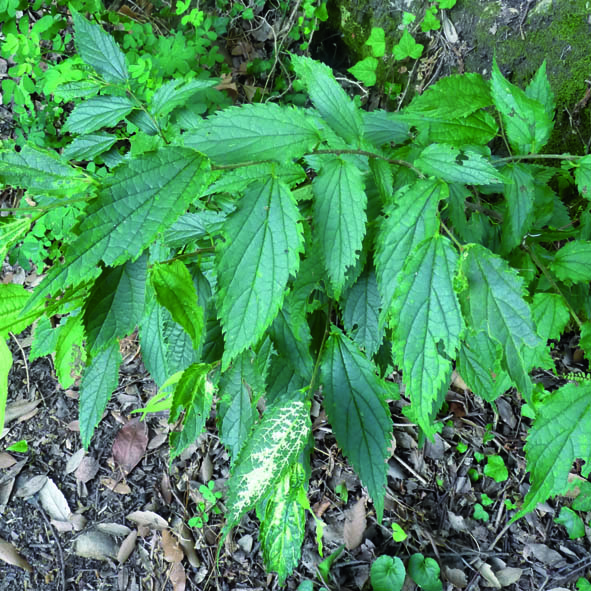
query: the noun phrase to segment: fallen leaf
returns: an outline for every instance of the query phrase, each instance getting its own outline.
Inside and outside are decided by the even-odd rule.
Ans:
[[[45,475],[37,475],[29,478],[21,485],[18,486],[16,493],[15,493],[17,497],[21,497],[25,499],[29,498],[38,493],[45,485],[49,478]]]
[[[83,483],[88,482],[94,478],[98,472],[99,468],[99,465],[96,459],[90,456],[85,456],[80,463],[78,467],[75,472],[76,479]]]
[[[68,503],[63,494],[59,489],[53,480],[48,478],[44,486],[39,492],[39,500],[42,506],[47,512],[51,518],[57,521],[69,521],[71,513]]]
[[[87,558],[106,561],[110,558],[115,558],[117,555],[117,546],[113,538],[97,530],[93,530],[83,534],[76,539],[75,546],[75,553],[79,556]]]
[[[126,483],[110,478],[102,478],[100,481],[103,485],[111,490],[117,494],[126,495],[131,493],[131,488]]]
[[[0,538],[0,559],[9,564],[23,569],[29,571],[27,572],[32,572],[32,568],[28,562],[21,556],[13,545]]]
[[[117,559],[120,564],[123,564],[129,557],[135,548],[136,542],[138,535],[137,530],[132,530],[127,536],[122,543],[117,554]]]
[[[114,441],[112,451],[113,457],[125,475],[129,474],[144,456],[148,442],[148,432],[146,423],[142,422],[138,419],[133,419],[121,428]]]
[[[461,570],[457,568],[450,568],[445,565],[443,571],[445,577],[454,587],[462,589],[468,585],[467,575]]]
[[[7,405],[5,411],[5,424],[7,424],[13,420],[24,416],[28,414],[40,404],[41,400],[27,401],[18,401]]]
[[[498,589],[502,588],[500,584],[492,570],[491,566],[486,563],[482,561],[477,568],[481,576],[485,579],[489,586]]]
[[[85,451],[84,448],[80,448],[80,449],[69,457],[65,469],[65,473],[69,474],[75,471],[78,467],[82,461],[85,455]]]
[[[175,530],[177,534],[180,546],[182,547],[189,563],[189,564],[195,568],[200,568],[201,563],[195,549],[195,541],[189,527],[177,517],[174,523]]]
[[[124,537],[129,535],[132,530],[128,527],[124,525],[116,523],[102,523],[97,525],[97,529],[106,534],[116,537]]]
[[[173,586],[173,591],[185,591],[186,585],[186,577],[185,570],[183,566],[180,562],[175,562],[172,566],[169,572],[169,578]]]
[[[495,574],[500,584],[504,587],[517,583],[523,573],[523,569],[512,567],[506,567],[496,572]]]
[[[164,557],[167,562],[173,563],[182,561],[184,557],[184,554],[180,546],[178,539],[167,529],[162,531],[161,543],[164,553]]]
[[[168,528],[168,524],[166,520],[156,513],[151,511],[136,511],[127,515],[127,519],[136,523],[139,525],[144,525],[154,529],[163,530]]]
[[[0,452],[0,469],[4,469],[9,468],[15,464],[16,464],[17,460],[10,454],[6,452]]]
[[[361,497],[354,505],[345,512],[344,535],[345,544],[348,550],[354,549],[362,543],[364,534],[366,527],[365,497]]]

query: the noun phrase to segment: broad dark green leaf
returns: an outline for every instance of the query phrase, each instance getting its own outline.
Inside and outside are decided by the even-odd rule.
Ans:
[[[119,349],[119,342],[112,341],[105,349],[92,358],[89,364],[84,371],[80,386],[79,417],[81,441],[85,449],[89,447],[94,430],[99,423],[106,408],[107,403],[118,384],[119,375],[118,371],[121,363],[121,355]]]
[[[54,97],[57,101],[68,102],[78,98],[87,98],[96,95],[101,89],[105,87],[105,83],[99,80],[87,79],[88,80],[73,81],[60,84],[53,90]]]
[[[17,335],[24,330],[36,320],[43,312],[42,306],[38,305],[31,309],[27,313],[23,312],[26,302],[30,299],[30,293],[22,285],[14,284],[0,284],[0,339],[8,337],[9,331]]]
[[[329,277],[337,297],[344,285],[347,268],[354,265],[359,255],[366,230],[366,213],[367,199],[364,189],[362,174],[353,159],[345,156],[329,158],[324,162],[320,171],[313,181],[313,188],[315,199],[314,212],[315,230],[318,236]]]
[[[211,233],[217,233],[221,228],[227,216],[223,213],[209,210],[204,210],[196,212],[190,212],[183,215],[164,232],[164,243],[168,246],[177,248],[206,237]]]
[[[150,273],[150,280],[158,301],[161,305],[168,309],[174,321],[184,328],[191,338],[195,349],[199,348],[204,325],[203,310],[197,303],[197,295],[190,272],[181,260],[174,260],[169,263],[158,263],[152,266]]]
[[[336,133],[348,142],[352,143],[361,141],[363,130],[363,125],[360,111],[336,80],[330,68],[324,64],[307,57],[292,55],[292,61],[296,74],[303,82],[314,105],[322,117]]]
[[[190,98],[198,92],[213,87],[220,81],[212,78],[206,78],[204,79],[192,79],[184,81],[180,79],[174,79],[167,82],[158,88],[155,92],[150,101],[150,111],[152,115],[159,117],[165,116],[178,106],[186,104]]]
[[[232,107],[219,112],[205,120],[196,128],[191,130],[184,135],[184,144],[194,148],[207,155],[215,164],[232,164],[263,160],[271,160],[283,162],[298,158],[311,149],[320,141],[319,131],[305,111],[292,107],[280,106],[274,103],[244,105],[240,107]]]
[[[180,414],[184,411],[181,429],[180,431],[174,431],[170,434],[171,460],[182,453],[199,435],[203,430],[210,413],[215,388],[213,383],[209,380],[208,373],[212,368],[210,364],[194,363],[185,369],[174,391],[169,422],[174,423],[179,419]]]
[[[143,255],[135,262],[129,261],[123,265],[113,268],[108,267],[102,270],[101,274],[94,283],[84,309],[84,322],[88,349],[93,353],[102,350],[115,339],[123,337],[130,333],[140,323],[144,309],[145,291],[145,284],[147,272],[147,255]]]
[[[396,113],[392,113],[381,110],[373,111],[362,111],[364,136],[365,140],[373,144],[377,147],[390,143],[399,144],[404,142],[409,138],[410,130],[410,125],[396,117]]]
[[[588,200],[591,200],[591,153],[578,160],[576,169],[575,170],[575,181],[578,189],[581,195]]]
[[[116,125],[125,117],[129,114],[136,105],[132,100],[126,97],[112,96],[97,96],[86,100],[76,105],[68,117],[62,129],[65,132],[83,134],[87,134],[97,130],[103,127],[112,127]]]
[[[591,241],[576,240],[566,244],[566,245],[559,249],[550,265],[551,269],[560,280],[570,283],[584,282],[591,281]]]
[[[546,342],[551,339],[559,339],[570,318],[570,312],[566,303],[562,295],[551,293],[535,293],[531,308],[538,335]]]
[[[65,149],[63,153],[64,158],[71,160],[91,160],[96,156],[108,150],[118,140],[117,136],[106,133],[96,133],[94,134],[87,134],[76,137]]]
[[[388,390],[382,380],[378,377],[374,366],[339,329],[333,326],[333,331],[326,344],[321,363],[321,381],[323,388],[325,409],[337,441],[371,495],[379,522],[382,518],[384,503],[384,489],[386,482],[388,447],[392,431],[392,422],[386,400]]]
[[[507,205],[506,214],[502,225],[501,244],[503,251],[507,253],[520,244],[524,237],[530,229],[534,218],[534,177],[528,165],[520,164],[512,164],[505,167],[501,171],[507,180],[504,186],[504,194]]]
[[[55,351],[59,334],[59,327],[57,328],[52,327],[50,319],[46,315],[42,315],[39,319],[34,329],[33,339],[29,353],[29,361],[31,362],[39,358],[49,355]]]
[[[273,320],[282,304],[290,274],[295,274],[299,265],[299,254],[303,245],[303,238],[300,222],[300,215],[290,190],[282,183],[272,178],[251,185],[239,202],[236,211],[229,216],[224,226],[226,242],[218,247],[217,257],[218,295],[217,303],[225,338],[223,369],[227,368],[230,361],[246,348],[256,343]]]
[[[457,266],[458,256],[450,241],[446,238],[436,235],[421,242],[407,259],[394,294],[391,323],[394,332],[393,355],[395,363],[403,369],[403,379],[412,403],[412,415],[426,434],[432,436],[435,432],[433,420],[438,410],[439,394],[451,371],[451,363],[459,346],[464,324],[453,284]]]
[[[80,15],[77,11],[70,7],[71,12],[74,23],[74,41],[77,52],[85,63],[91,66],[109,82],[120,83],[126,82],[129,77],[126,64],[125,56],[112,37],[104,31],[101,27],[90,22]]]
[[[407,568],[409,575],[416,584],[424,591],[442,591],[443,587],[440,577],[440,568],[436,561],[430,557],[425,557],[419,553],[415,553],[410,557]]]
[[[383,307],[381,317],[382,324],[391,309],[394,292],[399,281],[401,272],[406,259],[419,243],[437,232],[439,224],[437,211],[440,200],[448,196],[448,186],[435,180],[420,180],[396,192],[392,204],[385,208],[385,217],[380,224],[376,241],[375,263],[378,288],[382,297]]]
[[[386,555],[381,555],[372,563],[370,571],[370,578],[373,591],[401,591],[404,583],[406,572],[404,565],[399,557],[393,557]]]
[[[480,245],[473,245],[468,248],[462,259],[462,272],[467,281],[467,290],[462,293],[464,313],[468,324],[476,331],[482,330],[502,345],[504,354],[503,366],[526,399],[531,398],[532,384],[528,374],[530,369],[524,362],[525,347],[534,348],[539,345],[540,341],[533,324],[529,307],[523,298],[523,281],[514,270],[510,268],[504,260]]]

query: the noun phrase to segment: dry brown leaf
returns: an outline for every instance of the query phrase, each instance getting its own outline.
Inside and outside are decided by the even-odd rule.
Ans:
[[[501,589],[502,587],[492,570],[491,566],[486,563],[482,561],[476,565],[478,570],[480,574],[486,581],[490,587],[497,589]]]
[[[0,452],[0,469],[4,469],[9,468],[15,464],[16,464],[17,460],[10,454],[6,452]]]
[[[78,467],[82,461],[85,455],[85,451],[84,448],[80,448],[80,449],[69,457],[65,469],[65,473],[69,474],[75,471]]]
[[[117,554],[117,547],[113,538],[97,530],[92,530],[79,536],[76,540],[74,548],[77,555],[82,557],[105,561],[111,558],[115,558]]]
[[[151,511],[136,511],[127,515],[127,519],[136,523],[139,525],[144,525],[153,529],[163,530],[168,528],[168,524],[166,520],[156,513]]]
[[[132,530],[128,527],[124,525],[117,523],[108,522],[106,523],[101,523],[96,526],[98,530],[109,535],[116,537],[125,537],[129,535]]]
[[[184,557],[184,554],[181,548],[178,539],[168,530],[166,529],[162,531],[161,543],[164,553],[164,557],[167,562],[173,563],[182,561]]]
[[[44,487],[48,480],[48,477],[45,475],[36,475],[26,480],[23,485],[19,486],[15,494],[18,497],[29,498],[36,494]]]
[[[23,569],[32,572],[32,568],[28,562],[21,556],[12,544],[0,538],[0,559],[9,564]]]
[[[96,459],[90,456],[85,456],[80,463],[75,472],[76,479],[84,483],[88,482],[94,478],[98,472],[99,468],[99,465]]]
[[[76,432],[80,432],[79,420],[75,420],[68,423],[67,428],[69,431]]]
[[[523,569],[518,568],[514,567],[506,567],[496,572],[495,574],[499,582],[503,587],[507,587],[513,584],[517,583],[523,573]]]
[[[27,401],[22,401],[18,401],[7,405],[5,412],[5,424],[9,423],[13,420],[25,416],[33,410],[40,404],[41,400]]]
[[[172,492],[170,480],[168,473],[164,472],[161,479],[160,488],[163,498],[168,505],[172,502]]]
[[[146,423],[134,418],[121,428],[114,441],[112,451],[115,461],[125,475],[129,474],[144,456],[148,442],[148,431]]]
[[[127,536],[122,543],[117,554],[117,559],[120,564],[123,564],[129,557],[135,548],[136,542],[138,535],[137,530],[132,530]]]
[[[468,580],[466,575],[461,569],[455,568],[450,568],[445,565],[443,571],[446,579],[456,588],[462,589],[468,585]]]
[[[44,486],[39,492],[39,500],[42,506],[47,512],[51,518],[57,521],[62,521],[66,522],[69,520],[71,513],[68,503],[63,494],[52,479],[48,479]]]
[[[117,494],[126,495],[131,493],[131,488],[126,483],[116,480],[112,478],[102,478],[99,482]]]
[[[148,446],[148,450],[152,450],[156,449],[166,443],[168,439],[167,433],[158,433],[149,441]]]
[[[195,541],[192,533],[189,527],[177,517],[174,523],[175,530],[177,534],[180,545],[183,549],[189,563],[195,568],[199,568],[201,564],[200,560],[195,550]]]
[[[362,496],[354,505],[345,512],[344,535],[345,546],[350,550],[356,548],[362,543],[364,534],[366,527],[366,513],[365,509],[366,499]]]
[[[180,562],[175,562],[172,566],[169,572],[169,578],[173,586],[173,591],[185,591],[186,585],[186,577],[185,570],[183,566]]]

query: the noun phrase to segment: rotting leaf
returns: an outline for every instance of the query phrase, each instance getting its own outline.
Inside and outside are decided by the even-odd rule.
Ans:
[[[347,549],[351,550],[357,547],[362,543],[364,534],[366,527],[366,514],[365,510],[366,500],[363,496],[356,503],[345,512],[344,537],[345,544]]]
[[[166,529],[162,531],[161,543],[164,553],[164,559],[170,563],[178,563],[182,561],[185,556],[177,538],[168,530]]]
[[[122,471],[124,475],[128,475],[143,457],[147,447],[148,441],[148,432],[146,423],[142,422],[138,419],[133,419],[121,428],[114,441],[112,450],[115,461]]]

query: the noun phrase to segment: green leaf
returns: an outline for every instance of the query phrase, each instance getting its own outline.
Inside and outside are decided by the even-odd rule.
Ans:
[[[410,126],[406,123],[398,118],[396,113],[391,113],[381,110],[377,110],[369,112],[362,110],[364,135],[365,140],[373,144],[378,147],[390,143],[399,144],[403,143],[409,138]]]
[[[370,571],[370,578],[373,591],[401,591],[404,581],[406,573],[404,566],[400,558],[381,555],[372,563]]]
[[[491,90],[495,106],[501,114],[507,138],[512,148],[517,152],[523,154],[539,152],[549,139],[553,127],[552,114],[547,113],[544,107],[538,100],[531,98],[522,90],[507,81],[500,72],[496,61],[494,58],[491,81]]]
[[[546,342],[551,339],[559,339],[570,318],[570,313],[567,305],[562,295],[550,293],[535,293],[531,308],[538,335]]]
[[[378,60],[374,57],[369,56],[358,62],[352,67],[347,70],[351,73],[361,82],[368,87],[375,85],[377,80],[376,70],[378,65]]]
[[[418,59],[422,54],[424,47],[422,44],[417,43],[407,29],[405,29],[400,40],[393,48],[393,55],[396,60],[403,60],[410,56],[413,59]]]
[[[299,563],[305,532],[305,509],[298,500],[298,494],[306,494],[301,482],[304,477],[302,464],[296,463],[292,467],[278,483],[266,503],[263,514],[260,519],[261,523],[259,537],[261,543],[263,558],[266,570],[276,572],[278,576],[278,584],[281,586]]]
[[[322,117],[334,131],[349,143],[359,142],[362,136],[362,120],[360,112],[351,99],[337,82],[330,68],[324,64],[306,57],[293,55],[291,59],[297,76],[304,82],[311,100]]]
[[[77,188],[82,191],[88,182],[80,172],[62,161],[58,156],[51,154],[33,146],[25,145],[19,153],[13,150],[4,150],[0,152],[0,182],[6,185],[25,188],[33,194],[56,194],[63,195],[68,189]]]
[[[550,118],[552,118],[556,107],[554,94],[548,80],[546,73],[546,60],[544,60],[534,76],[530,81],[524,92],[528,97],[537,101],[544,107],[546,112]]]
[[[440,568],[436,561],[429,557],[425,558],[421,553],[415,553],[410,558],[407,566],[409,575],[415,583],[421,587],[425,591],[442,591],[443,587],[440,578]]]
[[[507,253],[520,244],[524,237],[530,229],[534,218],[534,178],[529,165],[521,164],[512,164],[503,168],[502,172],[508,181],[504,186],[504,194],[507,204],[506,212],[502,226],[501,243],[503,252]]]
[[[299,265],[299,254],[303,245],[303,237],[300,224],[300,215],[290,190],[282,183],[272,177],[251,185],[239,202],[236,211],[229,216],[224,226],[226,242],[218,247],[216,261],[218,281],[218,309],[225,337],[223,369],[227,368],[229,362],[247,347],[256,343],[274,319],[283,301],[289,275],[296,273]]]
[[[402,542],[408,538],[408,534],[404,530],[398,523],[391,523],[392,531],[393,542]]]
[[[364,44],[371,48],[372,55],[376,58],[383,57],[385,53],[386,46],[384,29],[380,27],[372,27],[370,35]]]
[[[327,272],[337,297],[344,285],[347,268],[355,264],[362,246],[365,231],[367,198],[364,189],[362,174],[354,161],[346,156],[325,159],[319,173],[313,181],[313,189],[315,197],[314,215],[315,227],[322,250]]]
[[[421,24],[421,31],[425,33],[434,30],[438,30],[441,28],[441,24],[440,20],[436,17],[437,8],[433,6],[426,9],[425,14],[423,20]]]
[[[24,330],[30,325],[42,314],[43,310],[39,304],[27,313],[23,313],[23,309],[31,294],[22,285],[12,284],[0,284],[0,340],[7,337],[9,332],[18,334]]]
[[[68,117],[62,129],[65,132],[83,134],[87,134],[104,127],[112,127],[116,125],[126,116],[131,112],[135,105],[133,101],[127,97],[111,96],[97,96],[86,100],[76,105]]]
[[[59,334],[59,328],[53,328],[50,320],[47,316],[43,315],[39,319],[34,329],[33,338],[29,354],[29,363],[39,358],[49,355],[55,351]]]
[[[22,239],[23,237],[28,231],[31,225],[31,220],[27,218],[18,219],[8,218],[10,220],[3,223],[0,221],[0,260],[4,261],[11,247]]]
[[[320,140],[319,132],[312,119],[304,110],[291,107],[281,106],[273,103],[247,105],[229,108],[219,112],[205,120],[198,127],[187,132],[184,136],[184,144],[203,152],[216,164],[232,164],[263,160],[272,160],[282,162],[298,158],[313,148]]]
[[[66,249],[64,264],[53,267],[27,304],[27,308],[38,302],[47,295],[53,294],[67,286],[98,275],[97,263],[101,260],[107,265],[116,266],[136,257],[151,243],[158,234],[171,225],[195,198],[207,183],[209,171],[203,156],[189,149],[173,146],[162,148],[156,152],[143,154],[117,167],[112,176],[107,178],[99,195],[87,205],[84,218],[77,229],[78,236]]]
[[[461,150],[450,145],[442,144],[431,144],[421,152],[420,156],[415,160],[414,165],[425,174],[434,176],[449,182],[456,182],[466,184],[488,185],[502,182],[503,177],[487,160],[475,152],[468,150]]]
[[[215,387],[208,377],[208,373],[212,368],[210,364],[194,363],[185,369],[174,390],[169,423],[175,423],[184,410],[181,431],[174,431],[170,434],[171,460],[181,454],[202,432],[210,413]]]
[[[464,314],[468,323],[476,330],[483,330],[493,339],[497,340],[503,348],[504,355],[502,364],[525,398],[531,398],[532,384],[528,374],[530,368],[524,363],[525,347],[535,348],[541,342],[535,331],[529,307],[523,299],[523,281],[514,270],[509,267],[505,261],[480,245],[475,245],[467,248],[462,259],[462,271],[468,283],[467,291],[463,293]]]
[[[581,327],[580,335],[580,339],[579,346],[583,349],[585,357],[589,361],[591,361],[591,322],[584,322]]]
[[[101,274],[94,283],[84,309],[84,321],[87,346],[90,352],[94,353],[103,349],[115,339],[123,337],[132,332],[136,325],[140,324],[144,309],[145,291],[145,284],[147,272],[147,255],[143,255],[135,262],[128,262],[123,265],[113,268],[108,267],[102,270]]]
[[[383,518],[384,489],[386,482],[388,449],[392,428],[392,422],[385,396],[387,389],[369,360],[363,356],[353,343],[341,333],[335,326],[327,342],[321,362],[321,380],[323,387],[325,409],[335,436],[344,453],[348,458],[372,497],[379,522]]]
[[[183,215],[165,231],[163,240],[165,245],[170,247],[177,248],[185,246],[189,243],[199,240],[206,237],[212,233],[216,233],[222,226],[227,216],[221,212],[206,210],[195,212],[190,212]]]
[[[184,81],[181,79],[174,79],[167,82],[158,88],[155,92],[150,101],[150,113],[155,116],[160,117],[164,117],[178,106],[187,104],[190,98],[198,92],[211,88],[218,84],[219,80],[212,78],[194,79]]]
[[[28,450],[28,442],[25,440],[20,440],[11,445],[6,448],[7,451],[13,451],[19,453],[26,453]]]
[[[60,331],[56,346],[55,357],[55,368],[60,385],[65,389],[70,388],[74,383],[76,378],[82,373],[82,369],[86,358],[86,353],[83,346],[84,334],[84,329],[81,315],[67,317],[67,321]]]
[[[256,405],[260,397],[265,391],[265,383],[264,378],[257,363],[255,354],[250,349],[241,353],[227,370],[220,376],[219,390],[221,395],[217,416],[221,441],[230,453],[230,458],[233,463],[241,449],[258,417]]]
[[[70,6],[72,16],[74,24],[74,41],[77,52],[87,65],[91,66],[109,82],[120,83],[126,82],[129,77],[125,60],[125,56],[112,37],[99,26],[89,22]]]
[[[564,506],[561,507],[559,516],[554,519],[554,522],[565,527],[571,540],[581,538],[585,536],[585,526],[583,520],[570,508]]]
[[[420,95],[416,95],[408,106],[404,109],[404,113],[415,113],[445,119],[457,119],[466,117],[474,112],[491,105],[492,101],[489,84],[479,73],[467,73],[448,76],[442,78]]]
[[[75,138],[65,149],[63,153],[64,158],[71,160],[91,160],[96,156],[110,149],[114,143],[118,140],[117,136],[105,133],[98,133],[94,134],[86,134]]]
[[[579,192],[585,199],[591,200],[591,154],[588,154],[577,161],[577,167],[575,170],[575,181]]]
[[[174,321],[183,327],[191,338],[195,349],[199,347],[204,326],[203,309],[197,304],[197,295],[190,272],[181,260],[173,260],[172,262],[153,265],[150,271],[150,280],[158,301],[161,305],[168,309]]]
[[[488,522],[490,520],[490,516],[486,510],[484,509],[483,505],[479,503],[474,503],[473,519],[480,520],[484,522]]]
[[[13,361],[12,354],[4,338],[0,336],[0,433],[2,433],[4,429],[5,419],[5,413],[8,390],[8,377]]]
[[[103,81],[88,79],[87,80],[73,81],[60,84],[53,89],[54,98],[58,101],[67,102],[80,98],[84,98],[96,95],[105,85]]]
[[[494,480],[498,483],[506,481],[508,478],[508,471],[505,465],[504,461],[502,457],[497,455],[487,456],[487,463],[484,467],[484,474]]]
[[[311,427],[308,402],[292,397],[267,408],[261,420],[252,431],[250,436],[242,448],[234,465],[228,485],[226,531],[237,524],[244,513],[253,508],[283,477],[299,455],[308,439]]]
[[[439,392],[448,378],[451,370],[451,362],[459,346],[464,324],[453,284],[458,257],[450,241],[446,238],[436,235],[422,242],[407,259],[394,294],[391,325],[395,334],[393,349],[394,362],[403,369],[403,379],[411,399],[413,415],[424,432],[431,437],[434,433],[433,419],[439,409],[436,405]]]
[[[456,361],[458,371],[472,392],[488,402],[492,402],[511,387],[511,381],[507,373],[501,368],[502,352],[501,344],[492,339],[483,331],[475,333],[470,330],[460,348],[458,357]]]
[[[585,281],[591,281],[591,241],[576,240],[568,243],[557,251],[552,262],[550,264],[550,268],[560,280],[570,283],[575,283]]]
[[[382,342],[384,334],[383,326],[380,326],[379,318],[382,305],[375,274],[372,269],[366,269],[351,288],[345,293],[343,307],[343,324],[350,337],[364,350],[367,357],[371,358],[378,350]]]
[[[80,386],[79,417],[81,441],[85,450],[89,447],[94,430],[99,423],[106,408],[107,403],[118,384],[119,373],[119,367],[121,363],[121,357],[118,341],[112,341],[109,346],[92,358],[89,364],[84,371]]]
[[[555,391],[537,407],[537,414],[529,431],[525,448],[526,452],[527,468],[530,473],[531,486],[524,500],[522,508],[512,521],[535,509],[537,504],[557,495],[561,495],[569,489],[568,475],[575,460],[581,459],[585,462],[580,472],[584,478],[588,477],[591,470],[591,442],[588,435],[591,430],[591,383],[569,383]]]

